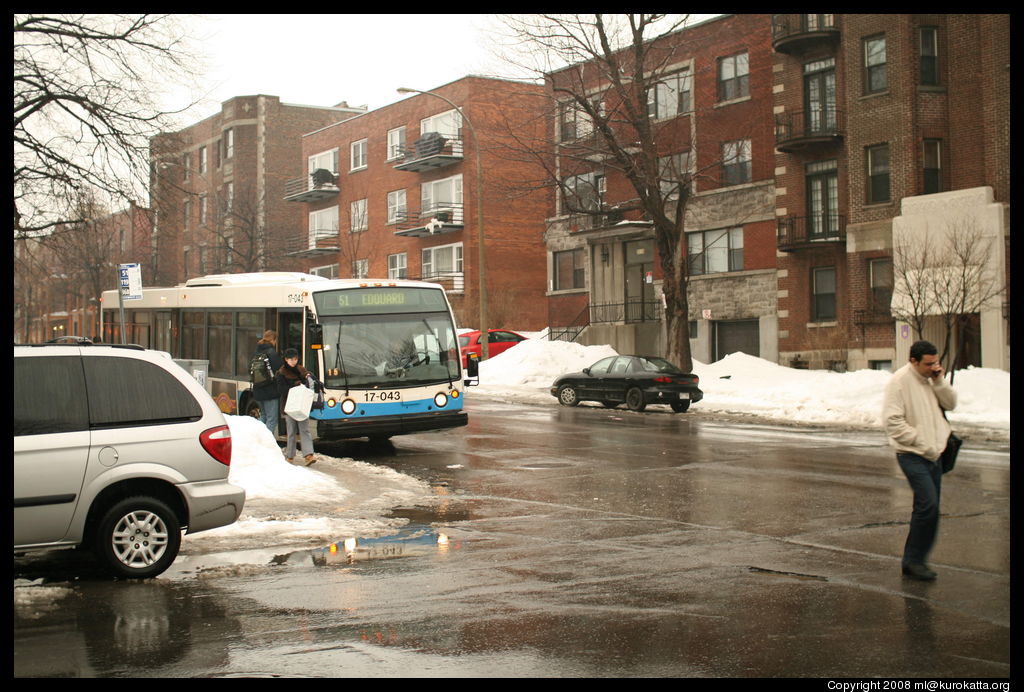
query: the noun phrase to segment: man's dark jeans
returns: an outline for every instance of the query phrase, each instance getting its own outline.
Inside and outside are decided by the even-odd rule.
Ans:
[[[923,565],[935,542],[939,520],[939,511],[942,471],[940,462],[931,462],[917,455],[908,453],[897,453],[898,462],[905,475],[914,494],[913,510],[902,562],[903,566],[914,564]]]

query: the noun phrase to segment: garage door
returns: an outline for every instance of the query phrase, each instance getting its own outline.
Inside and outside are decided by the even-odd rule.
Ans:
[[[715,347],[714,360],[718,360],[734,352],[740,351],[752,356],[759,357],[759,320],[751,320],[720,322],[715,322]]]

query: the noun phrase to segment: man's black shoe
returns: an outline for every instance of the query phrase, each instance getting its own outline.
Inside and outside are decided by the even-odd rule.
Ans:
[[[936,573],[922,564],[909,564],[902,567],[902,574],[911,578],[922,581],[931,581],[936,579],[937,575]]]

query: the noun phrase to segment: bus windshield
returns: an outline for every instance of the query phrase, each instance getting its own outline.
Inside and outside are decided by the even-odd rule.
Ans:
[[[328,388],[416,386],[458,379],[460,372],[460,357],[453,326],[448,313],[322,316],[325,384]]]

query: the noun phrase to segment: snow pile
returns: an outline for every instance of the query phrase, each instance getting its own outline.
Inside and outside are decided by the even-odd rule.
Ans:
[[[754,415],[787,422],[881,427],[881,409],[884,389],[892,373],[873,370],[863,370],[844,373],[816,370],[800,370],[782,366],[760,358],[737,352],[711,364],[693,362],[705,397],[690,410]],[[469,391],[470,401],[475,394],[517,403],[557,405],[557,401],[550,393],[550,386],[559,376],[578,371],[615,352],[610,346],[590,346],[532,338],[480,364],[480,386]],[[1007,371],[983,368],[970,368],[955,372],[954,386],[959,398],[957,409],[948,415],[951,422],[1008,432],[1010,424],[1010,379]]]

